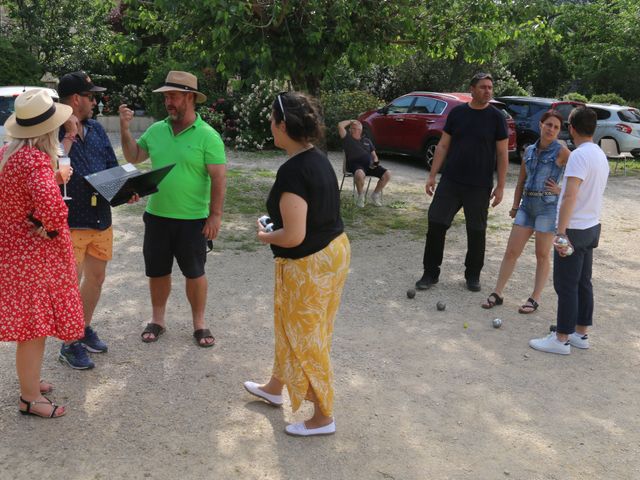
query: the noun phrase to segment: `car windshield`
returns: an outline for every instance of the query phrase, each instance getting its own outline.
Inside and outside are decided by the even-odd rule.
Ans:
[[[12,95],[11,97],[0,97],[0,125],[4,125],[5,122],[9,116],[13,113],[14,109],[14,103],[15,99]]]
[[[640,111],[635,109],[629,109],[627,110],[619,110],[618,114],[621,120],[626,121],[632,123],[640,123]]]

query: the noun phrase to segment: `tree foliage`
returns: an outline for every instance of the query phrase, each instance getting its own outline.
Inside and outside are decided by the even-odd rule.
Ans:
[[[492,0],[279,0],[185,0],[178,2],[171,0],[123,0],[118,28],[121,32],[111,47],[112,58],[125,62],[147,62],[159,58],[182,58],[196,68],[212,65],[222,75],[228,77],[239,76],[250,83],[262,77],[290,79],[295,88],[317,92],[328,68],[344,57],[356,68],[372,63],[397,63],[419,50],[434,58],[461,58],[467,61],[481,62],[490,60],[498,47],[516,36],[540,36],[545,29],[544,20],[533,12],[532,16],[523,15],[516,7],[525,3],[519,0],[496,2]]]

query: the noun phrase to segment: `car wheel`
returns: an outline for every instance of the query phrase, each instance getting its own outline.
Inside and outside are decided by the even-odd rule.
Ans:
[[[436,148],[439,140],[437,139],[429,139],[426,143],[424,150],[424,158],[427,170],[431,170],[435,153]]]

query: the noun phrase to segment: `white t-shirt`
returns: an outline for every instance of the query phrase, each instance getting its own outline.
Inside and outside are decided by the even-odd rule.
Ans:
[[[570,154],[565,171],[558,209],[559,213],[567,182],[568,177],[575,177],[583,180],[578,191],[576,203],[567,228],[584,230],[599,224],[603,200],[603,196],[609,173],[609,167],[607,159],[601,148],[594,143],[590,142],[582,144]]]

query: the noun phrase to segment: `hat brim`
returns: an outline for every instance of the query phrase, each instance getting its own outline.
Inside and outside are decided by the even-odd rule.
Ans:
[[[64,124],[69,118],[73,112],[73,109],[67,105],[59,103],[55,103],[55,113],[48,119],[36,125],[26,127],[18,125],[16,121],[16,114],[14,113],[7,119],[4,125],[6,133],[10,136],[17,139],[34,138],[41,136],[54,130]]]
[[[193,90],[186,89],[182,89],[178,87],[170,86],[163,86],[159,88],[152,91],[154,93],[159,93],[171,91],[176,91],[184,93],[192,93],[196,94],[196,103],[204,103],[207,99],[206,95],[200,92]]]
[[[107,90],[107,88],[103,87],[95,86],[95,85],[89,90],[87,91],[94,92],[102,92]]]

